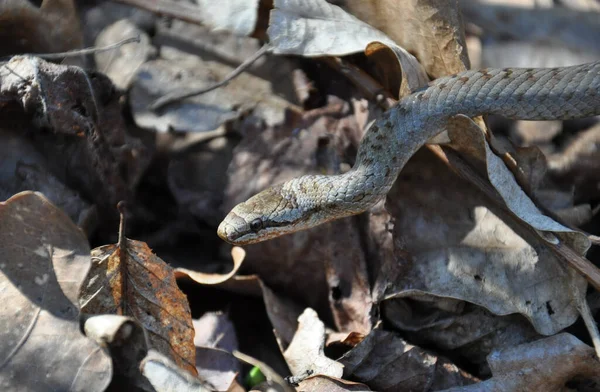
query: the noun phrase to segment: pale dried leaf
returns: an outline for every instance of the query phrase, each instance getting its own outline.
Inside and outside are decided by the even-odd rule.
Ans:
[[[184,369],[195,374],[195,347],[193,343],[193,329],[190,310],[186,297],[178,288],[172,268],[151,252],[146,243],[123,238],[124,243],[122,250],[118,244],[101,246],[92,250],[92,267],[80,295],[81,311],[91,314],[118,314],[132,317],[146,329],[151,347],[156,349],[173,360]]]
[[[41,193],[21,192],[0,205],[0,301],[5,304],[0,311],[0,391],[47,391],[51,390],[104,391],[112,377],[112,366],[110,358],[95,342],[81,334],[79,327],[77,297],[79,288],[90,266],[89,245],[84,235],[63,212],[56,208]]]
[[[190,373],[182,369],[168,358],[155,350],[150,350],[146,358],[142,361],[141,368],[143,374],[150,382],[157,392],[212,392],[215,390],[207,384]]]
[[[258,12],[259,0],[223,0],[219,1],[207,0],[194,0],[202,11],[200,14],[204,25],[208,26],[212,31],[228,31],[236,35],[249,36],[254,31],[258,16]]]
[[[579,315],[573,298],[572,285],[579,289],[578,295],[585,293],[586,280],[566,267],[547,247],[544,240],[517,225],[502,211],[491,205],[474,186],[458,177],[430,156],[416,155],[404,168],[388,197],[387,208],[395,219],[394,228],[396,263],[390,263],[391,269],[380,275],[376,285],[385,289],[384,298],[418,296],[422,293],[464,300],[484,307],[498,315],[521,313],[530,320],[540,334],[554,334],[572,324]],[[480,131],[470,136],[463,127],[461,135],[468,138],[471,147],[481,135]]]
[[[222,80],[232,72],[234,68],[222,62],[204,60],[196,56],[187,55],[172,48],[163,48],[161,59],[150,61],[141,66],[133,82],[130,97],[134,119],[138,126],[162,132],[172,131],[203,132],[216,129],[222,124],[237,118],[246,112],[252,112],[255,116],[264,118],[267,123],[274,124],[283,121],[285,109],[292,104],[273,93],[273,86],[269,81],[244,72],[226,85],[212,91],[179,102],[175,102],[155,111],[151,110],[149,106],[158,98],[173,92],[184,93],[212,85]]]
[[[198,373],[198,378],[208,385],[213,389],[217,391],[228,391],[232,386],[237,385],[236,377],[240,371],[240,365],[236,358],[229,352],[220,349],[208,347],[196,347],[196,366]]]
[[[324,353],[325,333],[325,328],[323,322],[319,320],[318,316],[314,310],[307,308],[298,319],[299,325],[296,333],[290,344],[284,353],[284,357],[292,373],[296,375],[303,374],[320,374],[334,377],[341,378],[343,373],[343,367],[340,363],[326,357]]]

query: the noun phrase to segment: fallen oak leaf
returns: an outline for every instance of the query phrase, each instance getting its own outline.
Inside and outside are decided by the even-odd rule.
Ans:
[[[120,202],[121,224],[119,235],[119,243],[99,247],[92,250],[92,267],[80,294],[81,311],[91,314],[117,314],[131,317],[140,323],[148,333],[150,347],[156,349],[174,361],[180,367],[196,375],[195,360],[194,332],[191,315],[186,296],[177,287],[174,271],[166,263],[153,253],[146,243],[125,238],[124,229],[123,204]]]
[[[0,391],[47,391],[51,390],[90,391],[104,391],[112,377],[112,365],[110,356],[90,339],[86,338],[80,331],[78,317],[77,292],[89,268],[89,246],[86,238],[65,213],[50,203],[42,194],[26,191],[15,195],[5,202],[0,203],[0,300],[4,305],[0,310]]]

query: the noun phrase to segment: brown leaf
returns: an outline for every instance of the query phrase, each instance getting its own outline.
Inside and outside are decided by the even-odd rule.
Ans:
[[[104,391],[112,378],[112,366],[110,357],[91,340],[82,335],[79,328],[77,294],[81,284],[90,267],[88,242],[83,234],[64,213],[55,207],[39,193],[21,192],[0,205],[0,300],[5,304],[0,310],[0,388],[4,391],[47,391],[51,390]]]
[[[186,297],[178,288],[173,270],[150,250],[146,243],[121,237],[118,244],[101,246],[92,250],[92,267],[80,294],[81,311],[91,314],[118,314],[132,317],[146,329],[151,347],[161,352],[180,366],[193,374],[197,374],[195,367],[195,347],[193,341],[194,331],[188,302]],[[120,236],[124,235],[121,229]]]
[[[359,18],[385,33],[399,45],[415,55],[433,79],[468,69],[469,65],[461,17],[456,0],[410,0],[399,2],[395,0],[345,0],[341,2],[346,9]]]
[[[0,40],[3,44],[0,50],[0,56],[24,53],[41,53],[62,52],[80,47],[82,43],[82,37],[79,20],[74,0],[43,0],[40,7],[36,7],[30,1],[12,0],[0,1]]]

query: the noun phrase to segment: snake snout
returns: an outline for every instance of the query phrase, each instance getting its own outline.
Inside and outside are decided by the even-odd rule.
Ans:
[[[217,232],[218,236],[225,241],[230,242],[234,241],[235,239],[239,237],[239,235],[231,225],[229,225],[226,221],[222,221],[218,227]]]

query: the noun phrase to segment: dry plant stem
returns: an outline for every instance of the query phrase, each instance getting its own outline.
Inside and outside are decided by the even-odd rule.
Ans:
[[[600,332],[591,312],[589,305],[585,296],[579,300],[578,306],[580,314],[591,336],[597,359],[600,359]]]
[[[112,0],[113,2],[125,4],[146,10],[156,14],[184,21],[190,23],[199,25],[203,24],[201,16],[202,11],[199,7],[188,4],[189,3],[166,0]]]
[[[128,274],[127,267],[127,263],[125,262],[126,254],[126,243],[127,239],[125,237],[125,202],[121,201],[117,204],[117,208],[120,214],[120,221],[118,238],[118,242],[117,244],[120,262],[120,268],[124,268],[121,272],[121,300],[119,305],[119,309],[122,315],[126,315],[127,313],[125,309],[125,299],[127,291],[127,278]]]
[[[33,53],[19,54],[22,56],[33,56],[38,57],[43,59],[52,60],[61,59],[67,57],[73,57],[91,54],[99,53],[112,50],[133,42],[138,43],[140,42],[140,36],[125,39],[113,44],[102,47],[92,47],[80,49],[73,50],[65,52],[53,53]],[[12,57],[11,55],[6,57]]]
[[[271,50],[271,45],[267,43],[264,45],[255,53],[251,57],[247,59],[221,81],[209,86],[194,90],[182,93],[178,93],[168,94],[158,99],[151,104],[150,105],[150,110],[155,111],[167,105],[180,100],[203,94],[209,92],[226,85],[232,80],[248,69],[254,62]]]
[[[508,212],[517,224],[526,228],[540,239],[540,234],[524,223],[509,210],[494,188],[490,185],[488,180],[484,178],[455,152],[449,149],[444,149],[437,145],[429,145],[424,146],[436,155],[448,168],[474,185],[499,207]],[[340,59],[325,62],[342,73],[372,98],[377,94],[384,94],[385,100],[379,100],[384,109],[388,109],[396,102],[387,91],[378,86],[377,82],[359,68],[346,64]],[[600,291],[600,270],[586,258],[579,255],[568,247],[561,243],[555,245],[543,240],[552,252],[587,279],[596,290]],[[548,214],[553,219],[555,214]],[[522,188],[524,184],[518,183]]]

